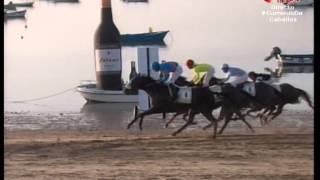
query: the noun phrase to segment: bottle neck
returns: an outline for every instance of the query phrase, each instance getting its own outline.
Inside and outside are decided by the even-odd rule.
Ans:
[[[113,22],[113,19],[112,12],[111,8],[102,8],[101,11],[101,22],[105,23],[106,22]]]
[[[112,12],[111,4],[111,0],[102,0],[101,15],[101,21],[103,22],[107,22],[109,21],[110,23],[110,20],[113,21]]]
[[[135,63],[133,62],[131,62],[131,70],[135,71],[136,70],[135,65]]]

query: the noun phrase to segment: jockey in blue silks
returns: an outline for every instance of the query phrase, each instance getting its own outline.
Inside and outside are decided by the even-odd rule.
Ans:
[[[152,69],[157,72],[160,72],[161,75],[159,80],[165,84],[174,84],[177,79],[182,75],[183,70],[181,66],[176,62],[172,62],[173,61],[169,62],[161,62],[163,63],[154,62],[152,65]]]
[[[182,75],[183,70],[181,66],[176,62],[170,61],[172,62],[168,62],[162,61],[161,63],[155,62],[152,65],[152,69],[157,72],[160,72],[160,81],[168,86],[168,89],[171,96],[171,100],[169,101],[175,101],[178,92],[177,88],[176,88],[172,86],[176,86],[175,83],[178,78]]]

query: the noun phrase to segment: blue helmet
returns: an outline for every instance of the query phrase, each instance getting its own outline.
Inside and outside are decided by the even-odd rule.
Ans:
[[[160,64],[157,62],[153,62],[152,65],[152,69],[155,71],[159,71],[160,69]]]

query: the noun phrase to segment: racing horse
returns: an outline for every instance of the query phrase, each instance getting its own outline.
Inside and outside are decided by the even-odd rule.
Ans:
[[[177,113],[186,113],[189,109],[189,114],[188,121],[179,129],[172,134],[174,136],[179,133],[192,123],[196,114],[200,113],[209,121],[214,125],[214,129],[213,138],[216,138],[217,126],[217,120],[213,117],[212,113],[213,109],[216,109],[222,105],[216,101],[215,97],[211,91],[206,86],[205,88],[199,87],[189,87],[191,98],[189,103],[173,102],[169,99],[171,99],[170,93],[167,85],[162,84],[148,76],[139,74],[130,81],[125,88],[125,92],[127,95],[130,91],[139,89],[144,91],[151,97],[152,101],[152,107],[149,109],[139,114],[129,123],[127,127],[128,129],[140,118],[139,126],[141,130],[144,116],[152,114],[176,112]]]

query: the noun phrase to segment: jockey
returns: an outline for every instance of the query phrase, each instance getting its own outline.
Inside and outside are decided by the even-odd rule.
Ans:
[[[177,85],[174,85],[176,81],[181,75],[183,71],[182,67],[176,62],[171,61],[171,62],[162,61],[161,64],[157,62],[154,62],[152,65],[152,69],[157,72],[160,72],[160,82],[165,84],[168,85],[168,89],[171,97],[171,101],[173,101],[176,99],[178,91],[176,86]]]
[[[228,83],[234,87],[236,87],[241,84],[247,81],[248,77],[247,72],[239,68],[233,67],[229,67],[229,65],[227,64],[223,64],[221,68],[224,73],[226,73],[226,78],[224,80],[225,83]]]
[[[263,82],[267,84],[271,84],[275,82],[277,79],[271,75],[270,74],[258,73],[253,72],[255,71],[250,71],[248,75],[250,79],[254,82]]]
[[[189,69],[193,69],[195,73],[195,75],[192,80],[193,83],[196,84],[200,83],[201,79],[201,73],[204,73],[205,76],[203,84],[203,87],[208,87],[209,85],[210,80],[214,75],[215,72],[213,67],[211,65],[207,64],[196,64],[192,59],[188,59],[186,63],[186,65]]]
[[[281,92],[281,89],[279,85],[277,84],[273,84],[278,81],[278,77],[277,79],[276,76],[272,74],[273,75],[261,73],[256,73],[252,71],[251,70],[248,75],[250,79],[254,82],[262,82],[267,84],[273,87],[280,92]]]
[[[168,85],[169,84],[174,84],[176,80],[180,77],[183,71],[181,66],[176,62],[164,62],[164,60],[161,64],[157,62],[154,62],[152,65],[152,69],[157,72],[160,72],[160,82],[162,82]]]

